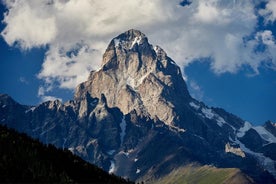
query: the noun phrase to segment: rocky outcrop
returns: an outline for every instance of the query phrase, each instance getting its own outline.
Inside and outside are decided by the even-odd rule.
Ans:
[[[232,147],[228,142],[225,146],[225,152],[227,153],[229,153],[227,152],[232,153],[241,157],[245,157],[245,155],[243,151],[242,152],[241,148],[237,147],[239,148]]]
[[[181,99],[181,103],[189,101],[190,97],[188,92],[179,67],[175,63],[172,59],[168,57],[166,53],[158,46],[154,47],[148,43],[148,40],[144,34],[136,30],[130,30],[115,38],[111,41],[103,57],[103,62],[100,70],[91,72],[90,76],[87,82],[80,84],[77,88],[75,95],[76,100],[80,99],[88,93],[92,96],[99,98],[103,93],[106,97],[108,107],[117,107],[125,114],[127,114],[134,110],[140,115],[145,116],[149,115],[150,118],[154,119],[158,119],[169,125],[176,125],[176,110],[179,109],[182,104],[180,104],[178,99]]]

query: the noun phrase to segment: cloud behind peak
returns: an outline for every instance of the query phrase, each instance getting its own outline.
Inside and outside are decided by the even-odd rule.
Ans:
[[[267,24],[275,22],[274,1],[264,1],[267,5],[262,9],[256,10],[257,3],[253,1],[231,0],[197,0],[191,1],[186,5],[181,7],[181,2],[176,0],[169,1],[163,0],[146,1],[148,0],[130,1],[120,0],[116,1],[104,0],[100,1],[88,0],[59,0],[45,1],[31,0],[27,1],[19,0],[3,1],[8,10],[5,15],[3,22],[7,26],[2,30],[1,35],[10,46],[18,46],[24,50],[29,50],[35,47],[42,47],[47,45],[48,50],[45,54],[44,62],[38,77],[44,81],[46,86],[73,89],[79,83],[85,80],[92,69],[97,69],[100,65],[102,55],[109,41],[118,34],[132,28],[139,29],[147,35],[151,43],[161,45],[168,54],[183,68],[192,62],[200,58],[210,58],[212,71],[219,74],[227,72],[234,73],[244,66],[249,66],[257,73],[260,66],[264,64],[275,69],[276,63],[276,54],[275,39],[272,30],[256,29],[259,16],[264,16]],[[264,45],[263,50],[255,52],[259,45]]]

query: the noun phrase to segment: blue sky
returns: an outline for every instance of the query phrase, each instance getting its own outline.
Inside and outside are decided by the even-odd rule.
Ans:
[[[181,67],[189,89],[193,97],[211,106],[221,107],[234,114],[254,124],[262,124],[267,120],[276,121],[276,20],[276,0],[270,0],[257,1],[251,0],[192,0],[187,3],[176,0],[168,1],[163,0],[149,1],[145,0],[128,2],[123,0],[114,1],[106,0],[95,2],[88,0],[76,1],[78,0],[60,1],[17,0],[15,1],[2,1],[0,9],[1,31],[0,46],[1,51],[0,58],[0,93],[6,93],[22,104],[38,104],[43,101],[58,98],[65,101],[73,98],[73,94],[75,86],[85,80],[91,70],[99,68],[103,52],[112,38],[125,31],[132,28],[138,29],[145,33],[152,44],[161,46]]]

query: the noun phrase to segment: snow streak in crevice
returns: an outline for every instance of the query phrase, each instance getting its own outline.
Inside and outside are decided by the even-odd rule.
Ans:
[[[121,146],[123,143],[124,139],[126,132],[125,133],[126,129],[126,124],[125,117],[124,115],[120,124],[120,130],[121,128],[120,136]]]

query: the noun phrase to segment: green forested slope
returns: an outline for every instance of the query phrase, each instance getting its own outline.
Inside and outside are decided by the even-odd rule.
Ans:
[[[0,125],[0,183],[7,182],[43,182],[50,183],[48,182],[77,183],[132,183],[113,175],[111,175],[95,166],[86,162],[79,157],[73,155],[70,151],[58,149],[51,145],[44,145],[38,141],[32,139],[25,134],[19,133]]]

